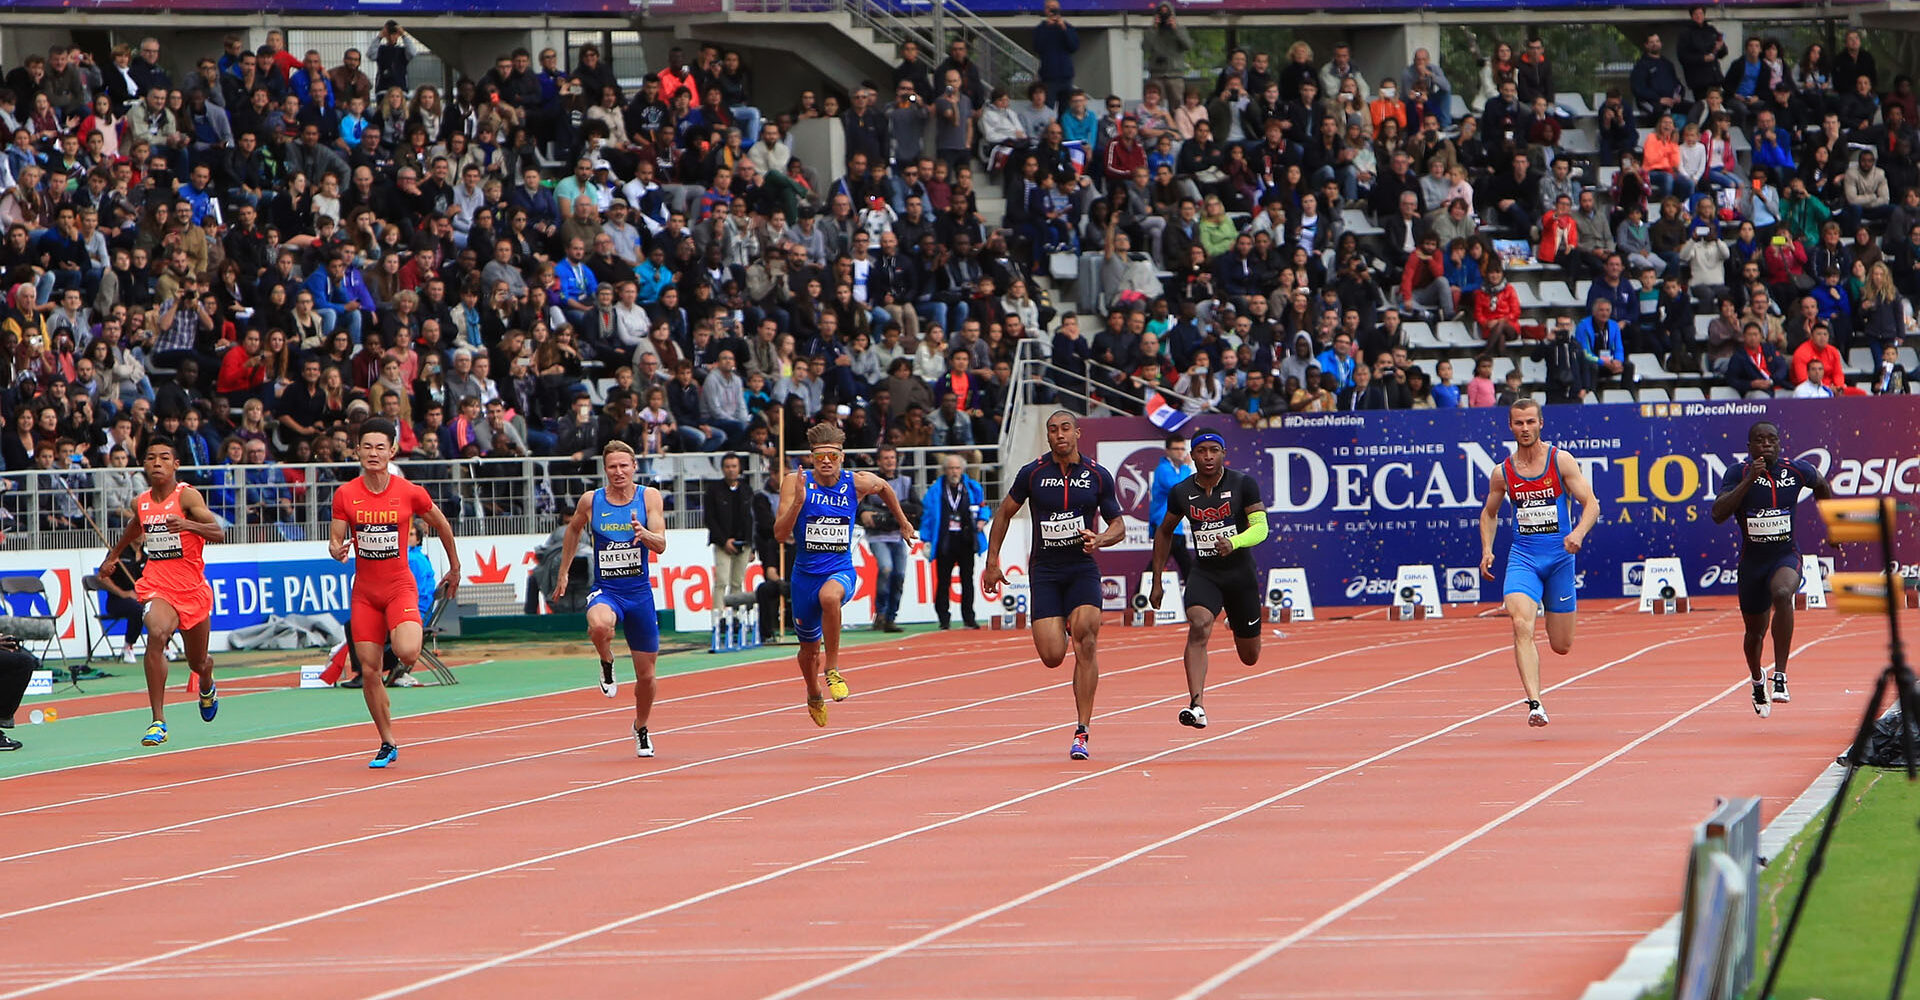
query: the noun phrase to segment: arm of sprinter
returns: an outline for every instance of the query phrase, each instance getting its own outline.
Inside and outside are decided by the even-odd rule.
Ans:
[[[648,488],[645,490],[646,500],[647,522],[643,530],[637,528],[636,536],[646,548],[656,555],[663,555],[667,547],[667,539],[665,531],[662,494],[656,489]]]
[[[782,482],[780,508],[777,514],[774,527],[774,536],[780,542],[790,544],[804,501],[804,489],[800,472],[787,472]]]
[[[458,554],[456,538],[452,525],[437,505],[430,502],[421,514],[430,528],[440,539],[449,565],[440,585],[450,600],[457,592],[461,575],[461,566]]]
[[[1600,514],[1598,502],[1590,481],[1586,477],[1578,461],[1563,451],[1557,452],[1560,474],[1569,494],[1582,507],[1578,523],[1564,541],[1568,552],[1578,552],[1597,521]]]
[[[892,487],[887,481],[871,473],[865,471],[856,473],[855,480],[856,489],[861,497],[877,494],[882,498],[898,524],[902,540],[910,547],[918,541],[917,532],[911,520],[906,516]]]
[[[1497,467],[1491,475],[1488,495],[1479,519],[1479,525],[1482,544],[1481,572],[1486,579],[1493,579],[1492,568],[1495,558],[1493,546],[1498,524],[1498,513],[1506,494],[1503,469]]]
[[[1020,511],[1021,503],[1009,496],[996,508],[989,532],[989,544],[982,576],[982,593],[990,598],[997,594],[1004,579],[1000,564],[1000,550],[1011,520]]]
[[[550,603],[557,603],[567,592],[571,566],[581,534],[591,517],[592,509],[592,491],[582,495],[568,523],[564,534],[557,583],[550,597]]]
[[[103,581],[111,579],[117,573],[119,557],[143,530],[139,520],[131,520],[124,528],[120,538],[109,550],[101,562],[96,572]]]
[[[181,508],[186,515],[182,527],[187,531],[200,536],[204,539],[216,543],[224,542],[225,532],[197,489],[184,485],[179,487],[181,494]]]

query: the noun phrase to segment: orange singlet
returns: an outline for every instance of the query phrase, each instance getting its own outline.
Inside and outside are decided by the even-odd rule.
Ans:
[[[394,474],[385,490],[374,494],[359,476],[335,488],[332,517],[348,523],[355,560],[351,599],[350,634],[354,642],[384,643],[393,629],[402,622],[421,622],[418,590],[407,559],[409,523],[413,517],[434,509],[434,502],[423,488]]]
[[[190,487],[178,483],[165,499],[155,498],[151,490],[140,493],[134,504],[144,533],[144,548],[147,560],[145,571],[136,584],[136,597],[145,604],[162,598],[177,612],[180,631],[189,630],[210,619],[213,597],[203,560],[204,538],[191,532],[175,533],[167,527],[167,516],[172,515],[187,517],[180,502],[181,491]]]

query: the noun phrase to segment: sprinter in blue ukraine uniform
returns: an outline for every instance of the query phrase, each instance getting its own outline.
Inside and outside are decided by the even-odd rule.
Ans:
[[[1081,430],[1075,416],[1061,409],[1048,416],[1046,429],[1050,453],[1019,469],[993,519],[982,585],[983,595],[994,598],[1005,578],[1000,565],[1000,552],[1009,524],[1024,504],[1030,509],[1032,525],[1031,554],[1028,566],[1032,628],[1036,650],[1048,669],[1064,662],[1070,636],[1075,659],[1073,686],[1078,716],[1070,759],[1089,760],[1089,730],[1098,681],[1097,644],[1102,608],[1100,573],[1094,553],[1123,539],[1126,530],[1112,474],[1080,453]],[[1104,531],[1093,530],[1100,519],[1105,521]]]
[[[902,539],[910,548],[918,537],[890,484],[874,474],[843,469],[845,432],[831,424],[818,424],[808,430],[811,469],[787,473],[783,482],[773,535],[782,542],[799,546],[790,580],[790,599],[797,636],[801,643],[798,661],[806,685],[808,713],[817,726],[827,726],[827,705],[819,687],[822,662],[828,692],[834,701],[844,700],[851,691],[837,668],[843,605],[855,595],[858,583],[852,555],[854,521],[861,499],[878,493],[901,528]]]
[[[1537,614],[1544,613],[1550,646],[1560,656],[1572,652],[1577,601],[1575,557],[1599,517],[1599,507],[1591,486],[1573,455],[1542,440],[1541,406],[1532,399],[1520,399],[1509,408],[1509,427],[1516,445],[1511,455],[1494,474],[1480,520],[1483,576],[1493,580],[1494,542],[1502,500],[1511,498],[1514,508],[1514,533],[1503,583],[1503,600],[1512,624],[1516,662],[1524,688],[1529,726],[1545,727],[1550,721],[1541,703],[1539,655],[1534,635]],[[1581,506],[1578,522],[1573,522],[1569,500]]]
[[[1772,703],[1788,703],[1787,668],[1794,631],[1794,596],[1801,586],[1802,560],[1795,541],[1794,509],[1806,492],[1822,500],[1833,497],[1831,488],[1819,472],[1804,462],[1781,458],[1781,431],[1769,420],[1753,424],[1748,435],[1749,460],[1739,469],[1729,470],[1711,509],[1716,524],[1737,516],[1743,542],[1738,570],[1738,600],[1744,623],[1743,649],[1751,677],[1753,708],[1762,719],[1770,716]],[[1763,672],[1762,649],[1771,624],[1775,666],[1770,690]]]
[[[606,485],[582,495],[563,538],[559,579],[551,597],[556,604],[567,592],[570,567],[583,532],[590,532],[593,560],[587,610],[589,636],[600,658],[600,691],[610,699],[617,694],[611,641],[616,624],[620,627],[634,664],[636,678],[634,731],[636,756],[649,759],[655,755],[647,725],[656,690],[655,668],[659,646],[658,619],[649,578],[649,554],[663,554],[667,548],[662,499],[657,489],[636,486],[637,461],[632,447],[618,440],[607,443],[602,456]]]

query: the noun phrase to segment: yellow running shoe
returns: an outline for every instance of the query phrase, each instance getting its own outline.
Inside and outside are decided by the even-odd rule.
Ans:
[[[828,668],[825,672],[825,677],[830,695],[833,701],[837,702],[845,700],[850,694],[849,688],[843,677],[836,669]]]
[[[816,725],[825,728],[828,723],[828,707],[825,699],[809,698],[807,704],[809,714]]]

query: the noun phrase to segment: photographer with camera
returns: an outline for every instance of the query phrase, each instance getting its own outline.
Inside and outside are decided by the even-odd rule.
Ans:
[[[755,522],[752,506],[752,492],[742,478],[743,459],[738,454],[728,453],[720,459],[722,479],[706,483],[702,504],[702,509],[714,560],[713,590],[716,606],[726,597],[745,590],[744,582],[747,569],[754,557],[753,544]]]
[[[1555,322],[1549,339],[1535,350],[1535,360],[1544,361],[1547,367],[1546,398],[1549,404],[1579,403],[1595,389],[1596,377],[1593,363],[1574,337],[1573,320],[1568,317],[1558,317]]]
[[[1178,23],[1171,3],[1163,1],[1156,4],[1153,28],[1148,32],[1144,41],[1144,54],[1150,80],[1159,85],[1169,104],[1176,107],[1183,103],[1188,52],[1193,46],[1193,41],[1187,29]]]
[[[887,632],[901,632],[895,621],[903,593],[909,553],[900,531],[901,526],[894,518],[880,496],[876,495],[862,500],[857,519],[866,530],[866,539],[876,566],[875,628]],[[911,478],[900,470],[898,450],[892,445],[881,445],[876,454],[875,474],[890,485],[910,520],[920,517],[923,510],[921,500]]]
[[[34,671],[40,668],[39,660],[21,649],[19,639],[11,634],[0,633],[0,729],[11,729],[14,725],[14,718]],[[12,739],[6,732],[0,732],[0,752],[15,751],[23,748],[22,742]]]

